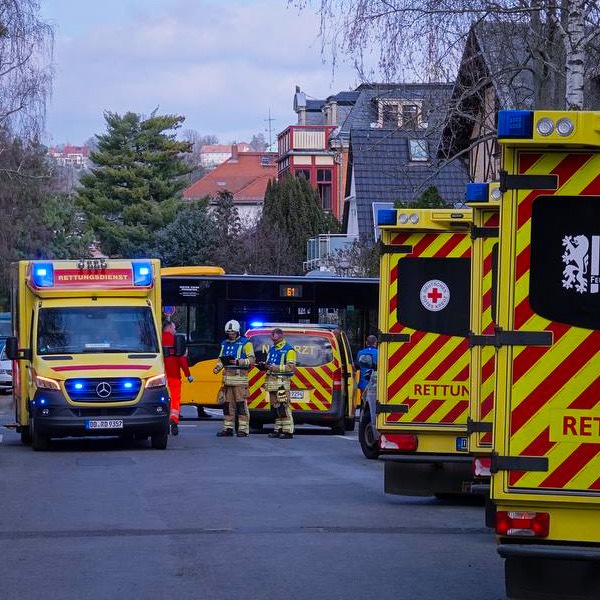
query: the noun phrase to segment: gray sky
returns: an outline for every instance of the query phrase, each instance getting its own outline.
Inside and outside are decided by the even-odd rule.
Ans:
[[[324,98],[333,93],[354,88],[360,83],[353,69],[346,65],[338,65],[334,74],[329,60],[324,64],[318,35],[319,19],[313,12],[288,8],[286,0],[41,0],[42,17],[55,27],[55,79],[47,117],[48,143],[53,145],[63,143],[81,144],[94,135],[105,133],[104,110],[122,114],[128,111],[148,115],[157,107],[160,114],[185,115],[183,128],[216,135],[220,142],[250,141],[252,135],[262,132],[269,141],[268,120],[270,109],[273,142],[277,133],[297,121],[292,105],[295,86],[299,84],[309,98]]]

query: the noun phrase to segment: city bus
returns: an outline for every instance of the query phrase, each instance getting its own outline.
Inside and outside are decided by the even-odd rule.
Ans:
[[[163,267],[161,273],[163,310],[175,324],[178,333],[186,333],[189,364],[194,380],[191,384],[184,381],[182,387],[182,404],[198,406],[199,414],[203,407],[217,408],[221,377],[213,374],[221,342],[225,338],[224,325],[230,318],[240,322],[242,332],[261,323],[326,323],[338,325],[347,335],[353,355],[362,347],[367,336],[377,332],[377,318],[379,287],[379,278],[314,277],[228,274],[220,267],[209,266]]]

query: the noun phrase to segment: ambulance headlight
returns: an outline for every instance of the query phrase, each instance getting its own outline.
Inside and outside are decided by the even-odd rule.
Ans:
[[[411,224],[416,224],[419,222],[419,218],[418,214],[414,213],[413,213],[409,216],[409,220]]]
[[[543,117],[537,121],[536,126],[536,130],[539,135],[544,136],[548,136],[552,134],[554,130],[554,124],[552,120],[547,117]]]
[[[556,130],[559,136],[567,136],[571,134],[574,130],[574,123],[570,118],[564,117],[558,120],[556,124]]]

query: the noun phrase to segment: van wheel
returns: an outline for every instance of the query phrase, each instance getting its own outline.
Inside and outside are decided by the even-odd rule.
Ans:
[[[31,434],[31,441],[32,447],[34,451],[45,451],[49,449],[49,437],[38,433],[35,428],[35,422],[33,418],[30,422]]]
[[[31,445],[32,441],[31,432],[29,426],[21,430],[20,435],[21,443],[25,445]]]
[[[163,432],[151,435],[151,448],[158,450],[164,450],[167,448],[168,440],[168,430]]]
[[[332,434],[337,435],[345,435],[346,431],[346,418],[347,417],[343,416],[331,426]],[[345,414],[345,405],[343,411]]]
[[[351,432],[355,430],[355,418],[353,417],[345,417],[345,430]]]
[[[360,418],[358,432],[358,437],[362,452],[367,459],[373,460],[379,458],[380,452],[371,419],[369,407],[364,405],[360,412]]]

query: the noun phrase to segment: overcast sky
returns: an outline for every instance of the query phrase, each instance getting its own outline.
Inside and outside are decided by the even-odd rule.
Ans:
[[[299,85],[309,98],[324,98],[333,93],[355,88],[360,82],[350,66],[340,65],[333,75],[330,61],[323,62],[318,34],[319,20],[316,14],[287,7],[287,0],[41,0],[42,15],[55,29],[55,79],[47,116],[48,144],[81,144],[94,135],[106,133],[104,110],[123,114],[128,111],[148,116],[157,106],[160,114],[185,115],[182,129],[217,135],[219,142],[250,141],[252,135],[262,132],[269,142],[269,110],[271,116],[272,140],[276,141],[276,133],[297,122],[292,107],[295,86]]]

